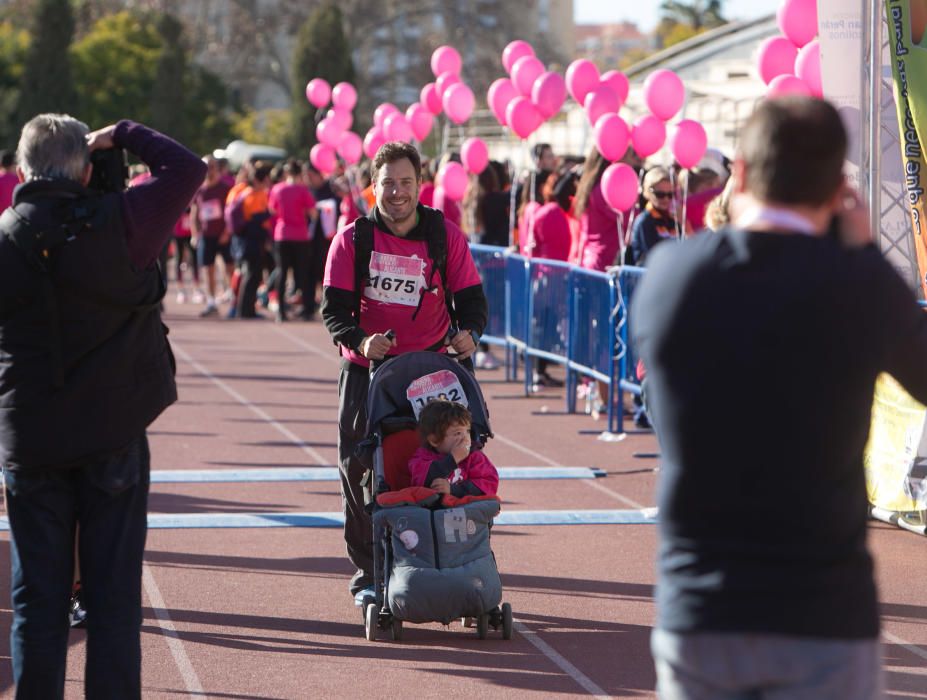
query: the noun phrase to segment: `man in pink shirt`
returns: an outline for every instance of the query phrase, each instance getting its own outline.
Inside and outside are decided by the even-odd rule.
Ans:
[[[278,299],[277,322],[286,321],[286,292],[288,273],[292,270],[296,288],[300,291],[303,301],[302,320],[312,320],[312,304],[308,302],[315,291],[309,289],[309,276],[311,260],[311,242],[309,236],[309,222],[316,217],[316,202],[310,190],[301,180],[301,168],[298,162],[291,159],[284,166],[285,180],[273,186],[269,196],[269,206],[275,217],[274,234],[274,252],[276,267],[276,288]]]
[[[365,599],[373,595],[372,524],[366,509],[362,481],[366,467],[354,456],[354,448],[365,436],[370,362],[410,351],[430,350],[444,352],[448,341],[462,361],[472,356],[488,317],[487,302],[464,233],[438,211],[420,205],[421,163],[417,149],[402,142],[388,142],[380,148],[371,164],[376,205],[366,219],[357,220],[373,235],[369,261],[363,270],[356,269],[355,223],[338,232],[332,242],[324,275],[322,318],[334,341],[339,344],[344,361],[339,384],[339,427],[338,446],[347,551],[357,570],[349,585],[357,606],[365,606]],[[429,251],[429,240],[440,240],[443,235],[447,258],[443,271],[435,266]],[[446,296],[453,297],[455,319],[451,319]],[[454,323],[458,332],[448,337]]]
[[[15,153],[11,151],[0,151],[0,213],[11,205],[13,196],[13,191],[19,182],[19,179],[15,171]]]

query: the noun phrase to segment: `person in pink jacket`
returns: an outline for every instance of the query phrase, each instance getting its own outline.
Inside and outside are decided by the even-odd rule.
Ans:
[[[445,400],[436,400],[427,404],[421,411],[418,427],[423,446],[416,450],[408,465],[412,485],[429,487],[440,493],[459,497],[483,495],[493,495],[497,493],[499,478],[496,468],[480,450],[471,450],[471,413],[461,404]]]

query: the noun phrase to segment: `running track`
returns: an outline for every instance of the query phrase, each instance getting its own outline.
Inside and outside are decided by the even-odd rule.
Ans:
[[[407,625],[403,642],[364,641],[361,617],[345,591],[349,568],[338,527],[152,528],[149,533],[144,575],[143,680],[145,698],[382,698],[413,694],[419,697],[578,697],[653,698],[654,672],[647,645],[653,610],[655,526],[642,524],[497,525],[492,536],[507,599],[515,609],[516,633],[507,643],[493,633],[483,642],[459,625]],[[176,353],[181,399],[150,428],[154,471],[179,472],[233,470],[242,478],[258,479],[274,470],[330,466],[335,463],[337,356],[321,324],[200,321],[191,306],[169,306],[166,315]],[[653,505],[657,446],[651,435],[631,433],[620,443],[598,440],[603,423],[563,413],[562,394],[555,390],[525,399],[518,384],[504,384],[499,371],[480,374],[497,436],[486,450],[499,467],[596,467],[607,473],[599,479],[504,479],[501,489],[504,516],[526,511],[553,511],[559,521],[565,513],[581,518],[584,511],[622,511],[641,521],[640,509]],[[881,588],[888,687],[892,698],[927,698],[927,542],[913,534],[874,522],[870,528]],[[151,485],[150,512],[175,516],[173,524],[190,524],[189,513],[205,519],[222,514],[238,522],[253,514],[252,524],[287,524],[287,513],[333,514],[340,510],[337,481],[243,481],[230,482],[160,481]],[[8,536],[0,531],[0,697],[12,697],[9,651]],[[66,697],[82,697],[83,631],[72,631]]]

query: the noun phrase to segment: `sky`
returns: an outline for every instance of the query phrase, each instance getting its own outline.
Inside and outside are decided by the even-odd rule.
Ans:
[[[654,28],[658,21],[660,4],[659,0],[574,0],[574,18],[577,23],[604,23],[628,20],[635,22],[641,29],[646,31]],[[774,13],[781,0],[726,0],[724,7],[725,16],[731,19],[750,19]]]

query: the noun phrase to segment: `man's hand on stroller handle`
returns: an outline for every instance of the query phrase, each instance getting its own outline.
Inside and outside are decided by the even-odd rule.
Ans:
[[[454,356],[458,361],[466,359],[472,355],[477,349],[477,347],[472,334],[466,331],[457,331],[451,333],[448,340],[449,343],[456,353]]]
[[[370,360],[382,360],[392,348],[396,346],[395,335],[392,331],[388,331],[384,334],[377,333],[366,337],[361,341],[358,349],[363,356]]]

